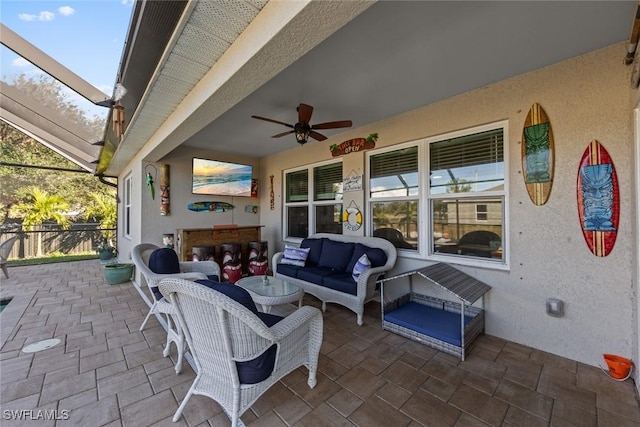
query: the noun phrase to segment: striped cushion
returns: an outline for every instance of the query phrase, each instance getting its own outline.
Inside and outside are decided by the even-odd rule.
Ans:
[[[280,262],[284,264],[288,264],[302,267],[304,266],[310,250],[310,248],[297,248],[289,245],[285,245],[283,257]]]

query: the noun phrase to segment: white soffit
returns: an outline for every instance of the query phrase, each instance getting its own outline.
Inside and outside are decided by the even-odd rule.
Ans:
[[[320,0],[294,1],[229,1],[197,1],[189,4],[171,42],[133,117],[108,169],[108,174],[117,175],[138,151],[150,141],[149,150],[142,155],[147,156],[153,150],[153,160],[159,159],[225,112],[374,3],[369,1],[332,2]]]

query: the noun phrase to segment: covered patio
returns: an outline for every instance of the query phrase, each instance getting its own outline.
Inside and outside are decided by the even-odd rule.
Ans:
[[[357,326],[348,310],[331,303],[324,317],[324,332],[317,387],[308,389],[304,370],[294,371],[257,401],[241,419],[246,425],[273,426],[419,426],[545,426],[640,426],[640,410],[633,381],[615,382],[595,367],[488,335],[481,336],[465,362],[381,329],[379,304],[373,302],[366,307],[363,327]],[[1,280],[0,299],[13,298],[1,315],[0,367],[1,375],[0,399],[4,425],[15,425],[134,426],[151,425],[226,426],[229,420],[216,403],[202,396],[193,396],[181,420],[174,425],[170,420],[196,375],[188,366],[177,376],[171,359],[161,357],[165,332],[155,318],[143,332],[137,331],[148,309],[132,282],[109,286],[103,278],[99,260],[10,268],[10,278]],[[24,353],[23,347],[53,337],[62,343],[40,352]],[[319,306],[317,299],[307,295],[304,304]]]

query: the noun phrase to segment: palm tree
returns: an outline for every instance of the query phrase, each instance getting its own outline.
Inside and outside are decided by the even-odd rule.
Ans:
[[[87,221],[98,221],[107,244],[111,246],[113,243],[113,230],[116,226],[117,222],[117,206],[114,198],[103,193],[91,193],[90,197],[95,203],[88,206],[84,212],[84,216]]]
[[[23,225],[26,230],[32,230],[38,225],[41,227],[44,222],[52,220],[63,227],[65,229],[69,227],[71,221],[63,214],[69,207],[68,202],[58,195],[52,194],[35,186],[26,188],[25,193],[27,201],[15,205],[14,209],[19,215],[23,216]],[[37,256],[42,257],[42,234],[38,232],[37,249]]]

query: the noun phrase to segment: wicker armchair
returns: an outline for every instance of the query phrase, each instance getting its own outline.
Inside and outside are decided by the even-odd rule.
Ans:
[[[158,284],[163,278],[172,277],[190,280],[206,279],[210,276],[216,275],[220,278],[220,267],[216,262],[212,261],[190,262],[180,262],[179,264],[181,273],[169,274],[159,274],[152,271],[149,266],[149,259],[154,250],[159,249],[156,245],[143,243],[135,246],[131,252],[131,256],[136,268],[144,278],[151,292],[152,302],[149,312],[138,330],[142,331],[145,327],[149,318],[154,314],[165,314],[167,318],[167,341],[162,356],[167,357],[170,353],[170,345],[173,341],[177,347],[178,355],[178,360],[175,368],[177,373],[181,372],[182,365],[182,361],[186,345],[183,333],[179,325],[173,317],[175,314],[175,309],[166,298],[159,298],[157,290]]]
[[[189,281],[178,279],[163,279],[160,284],[161,291],[167,295],[177,310],[177,316],[184,327],[184,333],[196,366],[197,375],[190,389],[173,417],[174,422],[179,420],[191,396],[195,394],[208,396],[219,404],[231,419],[233,427],[237,426],[239,417],[264,393],[274,384],[289,373],[304,365],[309,369],[308,384],[312,389],[315,385],[319,353],[323,334],[323,318],[319,309],[307,306],[300,308],[271,327],[267,327],[259,317],[242,304],[219,292]],[[236,363],[253,360],[269,350],[275,343],[276,347],[275,368],[267,378],[255,384],[241,384]]]

